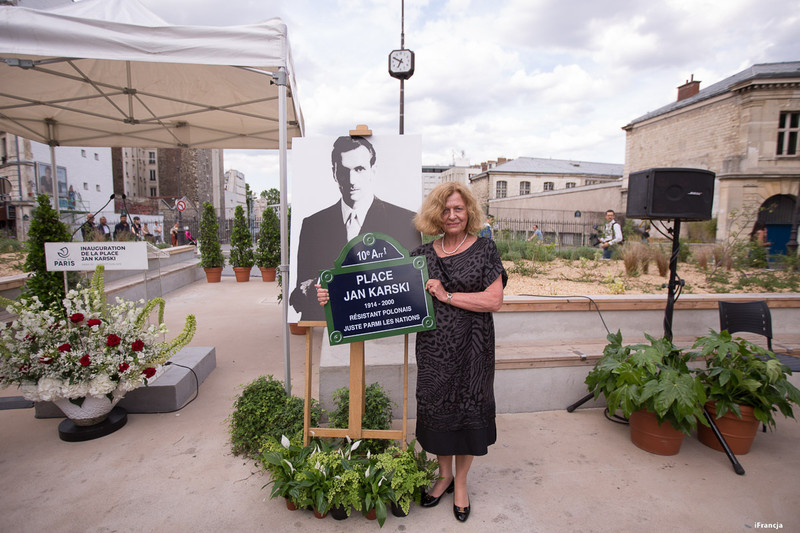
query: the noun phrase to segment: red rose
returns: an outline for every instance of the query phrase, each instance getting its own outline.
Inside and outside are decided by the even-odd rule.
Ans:
[[[70,320],[74,323],[78,323],[84,320],[84,315],[81,313],[75,313],[70,316]]]
[[[130,365],[127,363],[120,363],[118,368],[120,373],[124,373],[125,372],[128,370]]]
[[[143,350],[144,346],[144,342],[142,340],[138,339],[132,343],[132,350],[136,352]]]
[[[85,354],[85,355],[81,357],[79,361],[82,366],[89,366],[91,362],[89,354]]]
[[[24,340],[28,341],[32,341],[36,338],[35,337],[29,334],[27,334],[24,339]]]
[[[68,343],[64,343],[58,347],[58,351],[63,352],[67,352],[71,351],[71,345]]]
[[[91,327],[94,326],[98,326],[102,323],[100,319],[99,319],[93,318],[95,319],[90,319],[87,321],[87,325]]]
[[[50,364],[53,362],[53,358],[51,357],[40,357],[39,360],[40,363],[45,364]]]
[[[114,347],[119,345],[121,341],[120,337],[114,334],[112,334],[108,335],[106,346],[110,347]]]
[[[27,362],[19,367],[19,371],[22,373],[26,373],[30,370],[30,366]]]
[[[149,367],[144,369],[142,373],[145,377],[146,378],[151,378],[156,372],[155,368]]]

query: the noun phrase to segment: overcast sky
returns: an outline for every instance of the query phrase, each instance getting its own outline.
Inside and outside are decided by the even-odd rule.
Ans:
[[[703,88],[757,63],[800,60],[800,0],[547,0],[405,0],[405,45],[416,53],[416,72],[405,85],[405,132],[422,135],[422,160],[424,165],[448,165],[463,154],[472,164],[500,157],[545,157],[624,164],[624,125],[643,114],[675,101],[678,87],[693,75]],[[141,0],[146,6],[171,24],[224,26],[250,23],[278,16],[287,24],[295,65],[298,93],[308,136],[345,134],[357,124],[368,124],[375,134],[398,133],[400,82],[387,75],[387,55],[393,49],[400,48],[401,0]],[[270,152],[225,150],[225,168],[242,170],[255,193],[279,184],[277,156]]]

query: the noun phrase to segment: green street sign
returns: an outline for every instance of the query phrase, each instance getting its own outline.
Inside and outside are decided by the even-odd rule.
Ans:
[[[390,236],[379,233],[367,233],[355,237],[343,248],[332,269],[322,271],[320,275],[321,286],[329,291],[330,300],[325,309],[330,344],[335,345],[435,329],[436,325],[432,300],[425,287],[428,278],[427,263],[424,256],[409,257],[409,252]]]

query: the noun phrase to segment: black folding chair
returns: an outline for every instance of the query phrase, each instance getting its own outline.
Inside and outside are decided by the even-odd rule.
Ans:
[[[731,334],[743,331],[762,335],[766,337],[768,349],[773,352],[771,314],[766,302],[762,300],[750,302],[728,302],[722,301],[718,302],[720,318],[720,330],[726,330]]]
[[[720,330],[726,330],[731,334],[742,331],[766,336],[769,351],[773,351],[772,346],[772,332],[771,315],[765,300],[749,302],[732,302],[718,301],[720,320]],[[767,432],[765,423],[761,430]]]

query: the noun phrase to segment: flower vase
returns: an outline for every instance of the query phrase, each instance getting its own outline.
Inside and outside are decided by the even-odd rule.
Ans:
[[[52,402],[60,408],[64,415],[72,421],[77,426],[83,427],[96,425],[104,421],[115,406],[122,398],[118,397],[113,400],[109,400],[106,396],[97,397],[93,396],[86,396],[82,404],[79,406],[73,403],[69,399],[63,398],[56,399]]]

